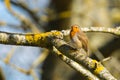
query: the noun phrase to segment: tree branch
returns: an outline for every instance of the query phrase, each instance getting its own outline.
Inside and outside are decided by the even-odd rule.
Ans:
[[[32,34],[23,34],[13,33],[1,32],[0,30],[0,44],[14,45],[29,46],[43,47],[47,48],[52,46],[52,45],[51,41],[52,43],[51,38],[57,37],[60,38],[62,38],[62,33],[58,31],[53,31],[44,33]]]
[[[6,80],[4,73],[1,67],[0,68],[0,80]]]
[[[24,26],[26,26],[26,28],[30,28],[33,32],[39,33],[39,31],[34,23],[30,20],[24,16],[14,11],[11,6],[10,1],[11,0],[5,0],[5,3],[6,7],[10,13],[21,21]]]
[[[39,23],[39,18],[36,14],[36,11],[31,9],[25,4],[21,1],[16,2],[14,1],[10,1],[11,3],[19,7],[20,7],[29,13],[33,20],[34,18],[35,22]]]
[[[109,72],[100,62],[96,62],[98,61],[92,59],[87,56],[85,51],[83,49],[77,50],[72,47],[63,40],[63,36],[67,35],[64,33],[69,33],[69,30],[65,30],[63,31],[54,31],[38,34],[20,34],[12,33],[0,32],[0,43],[3,44],[21,45],[26,46],[35,46],[47,48],[53,48],[50,46],[55,46],[59,51],[69,58],[84,66],[85,67],[98,77],[101,79],[108,80],[116,80]],[[110,28],[96,27],[94,27],[89,28],[82,28],[83,31],[102,32],[102,31],[108,33],[114,34],[120,36],[120,29],[118,28]]]
[[[101,80],[98,78],[89,71],[87,70],[81,65],[77,63],[69,58],[65,56],[61,53],[54,47],[53,46],[53,51],[55,55],[56,55],[62,60],[74,69],[83,75],[86,79],[91,80]]]
[[[110,28],[106,27],[87,27],[81,28],[82,31],[87,32],[95,32],[108,33],[115,35],[120,36],[120,27],[119,26],[116,28],[112,28],[108,27]],[[62,30],[63,35],[65,36],[69,35],[70,30]]]
[[[85,55],[87,54],[82,48],[79,50],[75,50],[64,41],[59,39],[54,39],[53,41],[53,45],[62,53],[66,56],[80,64],[81,64],[88,69],[94,74],[101,79],[106,80],[118,80],[114,78],[104,66],[103,68],[103,65],[99,62],[97,62],[97,61],[90,58]]]

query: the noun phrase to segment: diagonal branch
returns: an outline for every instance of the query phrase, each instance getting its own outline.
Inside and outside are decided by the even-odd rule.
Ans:
[[[83,75],[86,79],[91,80],[101,80],[98,78],[90,72],[83,67],[81,67],[83,66],[79,64],[69,58],[65,56],[61,53],[54,47],[53,46],[53,51],[55,55],[56,55],[62,60],[74,69]]]
[[[103,80],[118,80],[114,78],[109,72],[101,63],[86,56],[87,53],[81,48],[80,50],[75,50],[64,41],[60,39],[54,39],[53,41],[53,45],[62,53],[66,56],[80,64],[81,64],[88,69],[94,74],[98,77]]]
[[[35,22],[39,23],[39,17],[37,15],[35,10],[31,10],[27,5],[20,1],[16,2],[11,0],[10,2],[14,5],[18,6],[25,10],[29,13],[33,20],[34,18]]]
[[[21,21],[24,26],[26,26],[26,28],[30,28],[33,32],[39,33],[39,30],[37,29],[35,24],[30,20],[28,20],[30,19],[24,16],[19,13],[15,12],[12,8],[10,2],[10,0],[5,0],[5,3],[6,7],[10,13]]]

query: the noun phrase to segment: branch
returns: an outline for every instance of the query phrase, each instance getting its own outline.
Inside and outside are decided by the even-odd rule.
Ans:
[[[28,28],[29,28],[34,32],[39,33],[39,31],[36,26],[37,25],[33,24],[31,20],[30,20],[24,16],[14,11],[11,7],[10,0],[5,0],[5,3],[6,7],[11,14],[20,20],[23,24],[25,26]]]
[[[116,79],[115,79],[103,65],[99,62],[97,62],[97,61],[90,58],[86,56],[87,53],[81,48],[80,50],[76,50],[74,49],[70,46],[64,41],[59,39],[54,39],[53,41],[53,45],[62,53],[66,56],[80,64],[81,64],[88,69],[94,74],[98,77],[103,80],[118,80]]]
[[[57,37],[60,38],[62,38],[62,33],[58,31],[53,31],[44,33],[32,34],[23,34],[13,33],[1,32],[0,30],[0,44],[5,44],[10,45],[8,44],[12,45],[16,45],[27,46],[32,46],[43,47],[47,48],[52,46],[52,44],[51,41],[52,43],[51,38]]]
[[[0,80],[6,80],[4,73],[1,67],[0,68]]]
[[[108,27],[110,28],[106,27],[89,27],[81,28],[82,31],[87,32],[95,32],[108,33],[115,35],[120,36],[120,27],[119,26],[116,28],[112,28]],[[70,30],[62,30],[63,35],[65,36],[69,35]]]
[[[33,62],[33,64],[29,70],[24,70],[26,69],[20,68],[20,67],[15,65],[15,64],[10,63],[10,59],[11,59],[14,53],[15,48],[12,48],[5,58],[3,59],[0,58],[1,62],[2,61],[7,65],[8,65],[13,68],[19,71],[20,72],[24,73],[24,74],[33,76],[34,80],[39,80],[39,79],[34,70],[36,68],[37,64],[35,66]],[[0,79],[0,80],[4,80],[5,79],[1,79],[2,77]],[[2,71],[1,74],[2,76]],[[1,71],[1,67],[0,69]],[[17,47],[16,46],[16,48],[17,48]],[[34,66],[33,67],[33,65],[34,65]]]
[[[15,24],[9,23],[8,23],[5,21],[0,21],[0,27],[5,26],[10,26],[14,28],[18,28],[17,29],[21,27]]]
[[[64,34],[69,32],[69,30],[65,30],[61,32],[59,31],[54,31],[38,34],[21,34],[11,33],[1,32],[0,35],[0,43],[3,44],[21,45],[26,46],[34,46],[47,48],[51,48],[51,46],[55,46],[59,51],[69,58],[84,66],[85,67],[98,77],[101,79],[108,80],[116,80],[109,72],[101,63],[88,57],[87,57],[86,53],[83,49],[77,50],[70,46],[66,42],[62,40],[64,38],[62,37],[66,35],[67,34]],[[110,33],[114,34],[119,36],[120,34],[120,29],[118,28],[111,28],[95,27],[96,28],[90,27],[92,28],[82,28],[82,30],[87,31],[95,31],[102,32],[103,29],[103,32]]]
[[[36,14],[36,11],[29,8],[26,4],[21,1],[16,2],[14,1],[10,1],[11,3],[19,7],[20,7],[29,13],[33,20],[34,18],[35,22],[39,23],[39,18]]]
[[[74,69],[83,75],[86,79],[91,80],[101,80],[98,78],[89,71],[87,70],[83,67],[81,67],[83,66],[79,64],[69,58],[65,56],[61,53],[54,47],[53,48],[54,54],[56,55],[62,60]]]

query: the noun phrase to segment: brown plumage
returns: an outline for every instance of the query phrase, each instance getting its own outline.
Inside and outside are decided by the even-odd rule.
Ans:
[[[73,47],[78,49],[83,48],[88,54],[88,38],[87,37],[82,30],[79,29],[79,26],[75,25],[74,24],[71,28],[70,35],[71,43]]]

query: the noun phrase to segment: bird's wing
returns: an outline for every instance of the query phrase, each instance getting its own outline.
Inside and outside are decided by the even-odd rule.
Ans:
[[[82,32],[81,31],[78,35],[78,38],[81,40],[83,48],[84,48],[87,53],[88,51],[88,39],[86,35]]]

